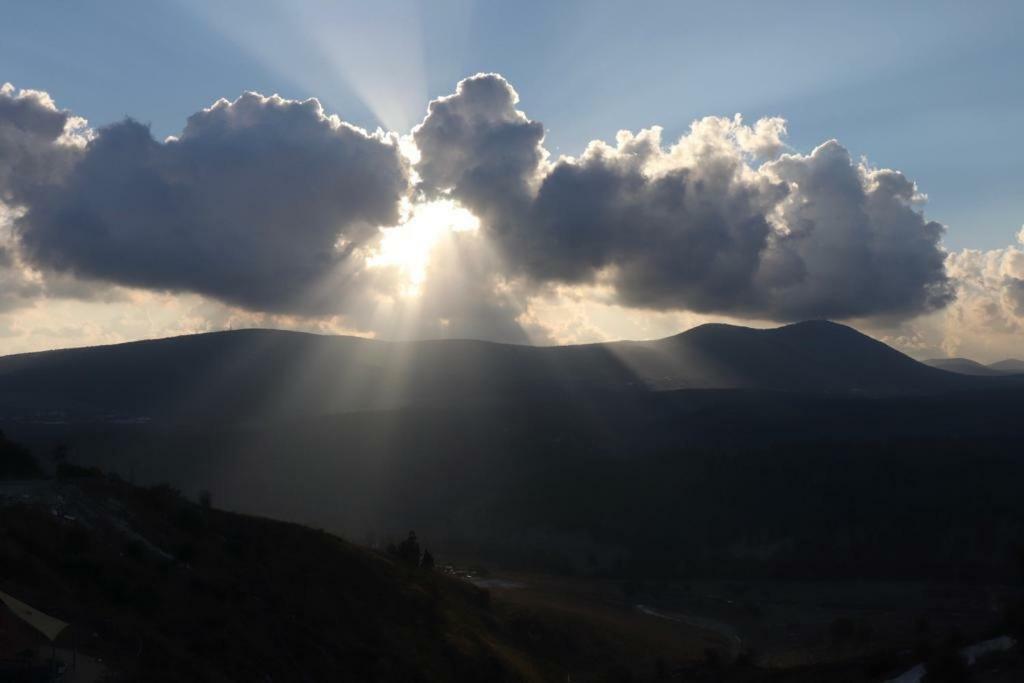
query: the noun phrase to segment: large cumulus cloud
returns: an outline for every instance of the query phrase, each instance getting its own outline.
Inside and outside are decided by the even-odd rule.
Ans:
[[[516,109],[518,95],[502,77],[487,73],[463,81],[453,95],[435,101],[413,136],[422,155],[418,170],[426,193],[448,193],[482,216],[484,228],[500,246],[509,268],[539,282],[610,283],[624,305],[663,310],[682,309],[786,320],[805,318],[919,314],[946,305],[953,294],[943,268],[942,227],[922,217],[913,183],[896,171],[873,169],[853,161],[846,149],[832,140],[807,155],[788,155],[757,167],[754,160],[779,153],[784,126],[780,119],[766,119],[749,128],[738,119],[708,118],[695,123],[688,134],[666,149],[658,128],[619,135],[615,146],[596,141],[579,157],[548,162],[543,146],[543,127]]]
[[[1024,228],[1017,235],[1016,244],[1001,248],[987,250],[965,249],[947,255],[946,267],[948,275],[956,288],[957,298],[945,308],[932,314],[902,321],[896,328],[873,330],[878,336],[921,358],[966,356],[982,362],[998,361],[1011,357],[1024,358]]]
[[[902,173],[857,162],[840,143],[830,140],[807,154],[786,153],[784,120],[772,117],[747,125],[738,117],[697,120],[683,137],[666,143],[659,128],[620,133],[613,143],[594,141],[578,156],[552,159],[544,147],[544,126],[517,109],[520,96],[500,75],[482,73],[459,83],[454,93],[430,102],[426,117],[411,133],[419,161],[410,167],[393,133],[370,134],[324,113],[317,100],[296,101],[247,93],[233,102],[222,100],[192,116],[179,136],[158,142],[145,126],[129,119],[91,132],[42,92],[0,89],[0,202],[16,208],[11,241],[0,244],[0,274],[13,284],[15,266],[21,269],[19,302],[55,289],[46,282],[99,281],[154,290],[189,291],[253,311],[307,315],[344,313],[387,330],[377,308],[379,297],[399,297],[395,273],[372,265],[381,227],[399,222],[401,201],[449,198],[480,218],[479,233],[446,239],[438,246],[417,306],[421,334],[518,338],[532,298],[552,289],[603,292],[607,302],[632,309],[710,313],[762,320],[793,320],[811,317],[905,319],[949,305],[955,290],[940,241],[943,227],[924,218],[917,188]],[[1003,300],[1024,306],[1024,282],[1000,284]]]
[[[948,258],[947,267],[958,288],[958,299],[947,313],[949,331],[946,347],[949,352],[957,351],[970,341],[967,337],[979,331],[991,338],[986,342],[994,346],[1002,343],[1009,351],[1010,345],[1005,338],[1009,337],[1016,345],[1015,354],[1024,351],[1020,346],[1024,333],[1024,228],[1017,235],[1017,244],[1005,248],[983,251],[970,249],[952,253]]]
[[[778,207],[775,217],[777,228],[763,257],[756,285],[765,296],[766,310],[775,319],[835,317],[848,318],[875,315],[911,315],[941,308],[953,299],[953,286],[944,270],[945,251],[939,246],[944,229],[939,223],[927,221],[915,206],[921,199],[913,183],[898,171],[871,168],[862,163],[855,163],[847,150],[834,140],[824,143],[808,155],[787,155],[762,167],[759,172],[783,180],[792,190]]]
[[[54,182],[76,161],[86,140],[83,120],[57,108],[47,93],[33,90],[16,91],[12,84],[6,83],[0,85],[0,202],[11,204],[24,201],[41,187]]]
[[[394,223],[408,184],[408,169],[393,136],[370,134],[325,114],[317,100],[293,101],[248,92],[233,102],[222,100],[191,117],[180,136],[158,143],[145,125],[128,120],[98,130],[71,169],[58,180],[14,193],[14,200],[24,197],[27,210],[15,223],[24,257],[40,267],[137,287],[196,292],[256,310],[287,311],[316,310],[337,305],[346,289],[327,297],[314,295],[324,281],[343,271],[354,253],[378,235],[378,226]]]
[[[543,126],[515,109],[520,97],[506,80],[497,74],[482,74],[460,81],[454,94],[430,102],[426,118],[412,133],[421,156],[417,169],[421,177],[421,188],[433,196],[446,191],[479,215],[500,220],[499,211],[515,211],[530,200],[546,154],[541,144],[544,136]]]

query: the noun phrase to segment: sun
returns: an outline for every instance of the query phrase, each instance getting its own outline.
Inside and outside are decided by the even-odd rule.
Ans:
[[[479,220],[470,212],[451,200],[436,200],[409,206],[406,221],[396,226],[382,228],[383,235],[376,252],[366,262],[372,267],[397,267],[406,279],[402,292],[403,296],[417,296],[421,291],[433,249],[447,233],[473,231],[479,229]]]

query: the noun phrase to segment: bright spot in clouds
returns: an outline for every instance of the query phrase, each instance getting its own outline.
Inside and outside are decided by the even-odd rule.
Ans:
[[[383,236],[376,252],[367,261],[371,267],[394,267],[400,270],[404,278],[402,294],[409,297],[418,295],[425,280],[432,251],[439,241],[452,232],[476,231],[479,227],[479,220],[469,211],[451,200],[441,199],[407,207],[406,220],[399,225],[382,229]]]

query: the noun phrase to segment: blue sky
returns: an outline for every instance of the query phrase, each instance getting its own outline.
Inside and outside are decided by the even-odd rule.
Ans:
[[[874,164],[904,170],[929,196],[928,216],[951,226],[945,242],[951,248],[992,248],[1009,243],[1024,220],[1024,144],[1017,133],[1024,111],[1024,43],[1019,39],[1024,3],[949,3],[519,2],[226,2],[71,2],[7,3],[0,52],[1,80],[50,92],[63,105],[100,126],[128,115],[151,124],[158,136],[178,132],[189,114],[217,99],[251,89],[294,97],[316,96],[343,118],[365,126],[403,127],[419,121],[428,98],[450,92],[457,79],[479,71],[500,71],[518,88],[524,111],[548,127],[547,147],[555,152],[575,154],[592,138],[611,139],[617,129],[663,124],[670,138],[682,132],[693,118],[709,114],[780,115],[789,120],[790,144],[803,151],[832,136]]]

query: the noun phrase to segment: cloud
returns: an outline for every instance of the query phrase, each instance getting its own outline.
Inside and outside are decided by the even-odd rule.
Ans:
[[[983,354],[1020,353],[1024,350],[1020,342],[1024,334],[1024,228],[1017,236],[1018,244],[988,251],[964,250],[949,254],[946,269],[957,284],[958,290],[957,302],[947,312],[947,333],[943,346],[951,354],[966,348],[981,348]],[[1001,346],[1006,351],[997,351]],[[984,339],[974,339],[975,335]]]
[[[757,157],[766,158],[772,158],[779,155],[787,146],[784,142],[787,132],[786,121],[780,117],[770,117],[759,119],[752,127],[742,126],[742,118],[738,113],[734,118],[733,128],[737,143],[742,150]]]
[[[232,102],[222,100],[190,117],[181,135],[158,143],[147,127],[130,119],[98,130],[73,167],[58,181],[17,195],[26,197],[27,212],[15,222],[23,255],[35,266],[134,287],[198,293],[255,310],[286,312],[339,310],[359,279],[361,249],[378,238],[378,226],[397,222],[399,203],[408,189],[408,168],[394,136],[368,133],[325,114],[317,100],[296,101],[247,93]],[[349,285],[325,292],[324,283]]]
[[[7,204],[13,238],[0,243],[0,306],[9,309],[43,298],[125,296],[117,287],[198,294],[239,316],[238,309],[315,326],[315,320],[390,337],[461,336],[512,341],[599,338],[612,330],[661,330],[691,315],[762,321],[826,318],[881,321],[891,326],[936,311],[988,307],[992,324],[1014,325],[1024,307],[1024,273],[1004,265],[998,278],[974,263],[997,257],[946,253],[940,242],[944,228],[922,215],[923,196],[902,172],[871,167],[832,139],[806,154],[795,153],[785,144],[786,122],[778,117],[747,123],[739,116],[699,118],[681,138],[664,142],[660,127],[619,133],[613,143],[594,141],[578,156],[552,159],[544,146],[544,126],[519,110],[519,95],[503,77],[480,73],[459,83],[454,93],[431,102],[423,122],[401,141],[395,133],[368,133],[325,113],[316,100],[297,101],[248,93],[194,114],[178,136],[157,142],[147,127],[130,119],[93,131],[42,92],[0,88],[0,207]],[[431,252],[415,302],[405,298],[402,270],[380,257],[381,226],[393,226],[439,198],[467,209],[480,219],[479,231],[445,235]],[[631,323],[609,323],[616,316],[628,316]]]
[[[1003,248],[988,250],[965,249],[948,254],[946,265],[948,276],[956,288],[956,298],[945,308],[928,315],[903,321],[894,328],[873,330],[879,337],[920,358],[965,356],[983,362],[990,362],[1012,357],[1024,357],[1024,249],[1024,228],[1017,236],[1017,243]]]
[[[57,108],[52,99],[44,92],[29,90],[17,91],[9,82],[0,85],[0,202],[11,204],[22,202],[41,186],[54,182],[64,173],[77,158],[86,139],[82,130],[85,124],[83,120]]]
[[[939,244],[945,228],[938,223],[926,220],[916,206],[921,199],[913,182],[897,171],[870,168],[866,163],[854,163],[846,149],[833,139],[819,146],[808,155],[787,155],[762,167],[759,172],[784,180],[792,190],[778,208],[774,219],[778,227],[764,256],[756,285],[767,294],[765,311],[774,319],[793,320],[801,318],[845,318],[881,315],[907,317],[940,309],[954,298],[953,286],[943,269],[946,253]]]
[[[41,296],[43,292],[42,284],[27,277],[16,261],[14,256],[9,249],[0,246],[0,314],[27,305],[33,300]]]
[[[1009,298],[1013,305],[1013,309],[1017,316],[1024,317],[1024,278],[1010,278],[1007,283],[1007,293]]]
[[[921,200],[912,182],[899,173],[854,162],[845,148],[831,140],[807,155],[790,154],[756,167],[755,159],[780,153],[786,124],[776,117],[745,126],[740,118],[709,117],[695,122],[688,133],[666,149],[659,128],[619,133],[614,146],[595,140],[579,158],[564,157],[550,164],[543,146],[543,126],[516,109],[518,95],[500,75],[482,74],[462,81],[454,94],[431,102],[427,117],[413,136],[422,156],[417,169],[427,194],[445,193],[469,206],[482,219],[483,229],[500,248],[508,269],[539,283],[610,284],[622,305],[655,310],[686,310],[782,320],[816,317],[911,316],[941,308],[952,299],[952,289],[944,271],[940,224],[926,221],[916,205]]]
[[[0,314],[30,307],[40,300],[69,299],[80,301],[118,301],[124,296],[117,288],[98,282],[77,280],[59,273],[41,271],[28,266],[21,257],[17,242],[12,235],[13,222],[24,213],[24,209],[13,209],[0,201]]]
[[[514,109],[519,100],[518,94],[504,78],[496,74],[479,74],[459,82],[454,94],[431,101],[424,121],[413,130],[413,138],[421,156],[417,168],[421,181],[420,188],[429,195],[448,193],[483,218],[501,210],[514,211],[529,201],[546,154],[541,144],[544,134],[543,126]]]

